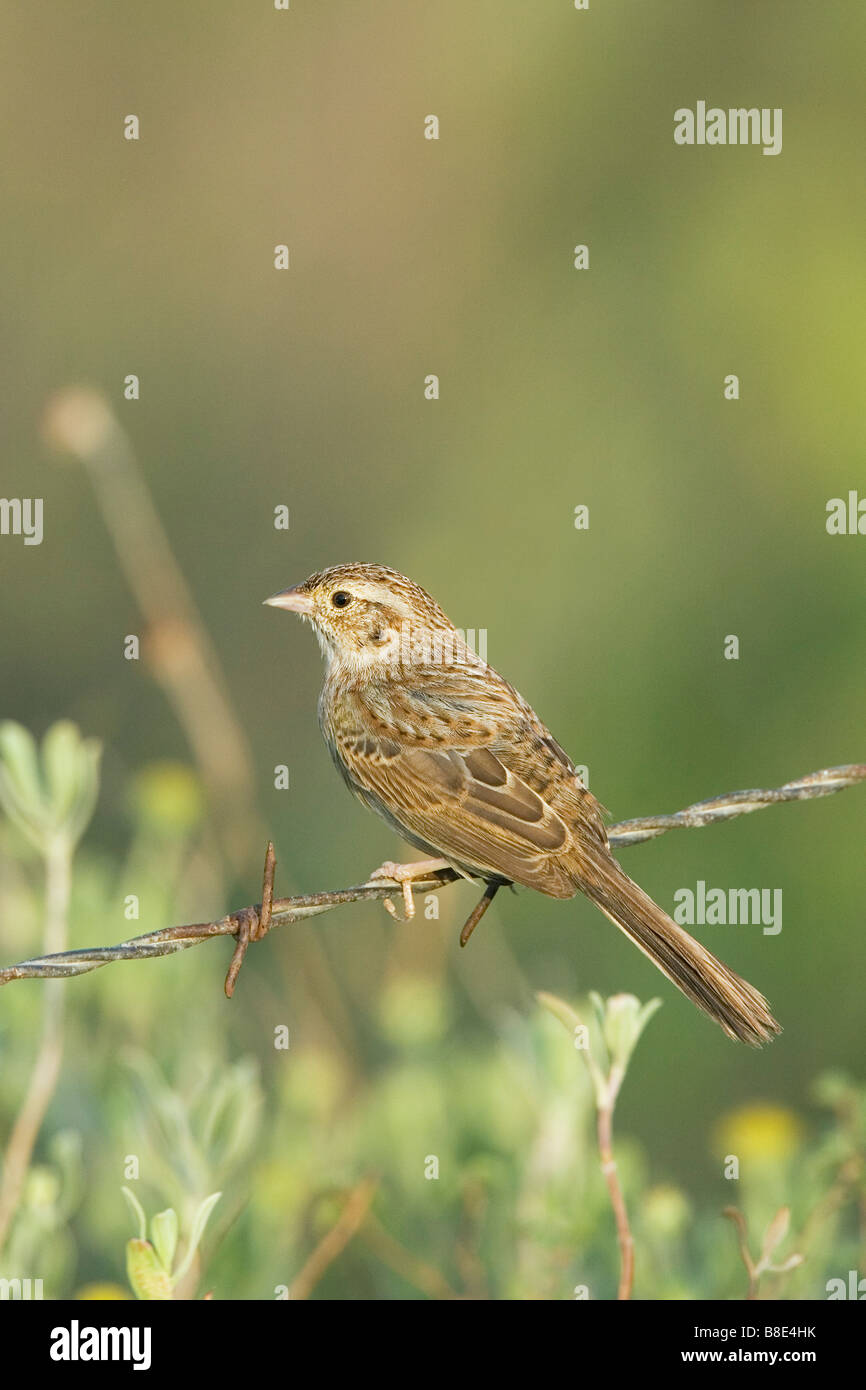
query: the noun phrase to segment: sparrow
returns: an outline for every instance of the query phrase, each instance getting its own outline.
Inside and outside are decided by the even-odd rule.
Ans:
[[[602,806],[584,785],[572,761],[529,704],[503,677],[474,653],[429,593],[396,570],[375,563],[336,564],[264,601],[295,613],[312,624],[325,660],[325,679],[319,702],[319,723],[332,758],[351,791],[427,857],[409,864],[385,862],[372,877],[393,881],[402,891],[407,918],[413,914],[412,883],[444,869],[485,884],[485,894],[463,931],[463,944],[500,886],[520,885],[561,900],[583,893],[690,999],[732,1037],[758,1047],[781,1031],[762,995],[680,927],[622,869],[609,848]]]

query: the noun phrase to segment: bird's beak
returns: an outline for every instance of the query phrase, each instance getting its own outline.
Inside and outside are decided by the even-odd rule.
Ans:
[[[313,601],[310,595],[297,588],[289,588],[264,600],[264,604],[288,610],[304,616],[312,616],[314,608]]]

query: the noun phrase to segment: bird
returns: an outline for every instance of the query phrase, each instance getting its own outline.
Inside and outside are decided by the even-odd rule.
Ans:
[[[362,562],[332,565],[263,602],[294,613],[312,625],[324,658],[325,674],[318,709],[320,727],[334,763],[352,792],[426,857],[411,863],[385,862],[370,878],[387,880],[401,890],[407,919],[414,914],[412,884],[442,870],[485,883],[484,896],[461,934],[462,945],[501,886],[522,886],[559,900],[584,893],[683,993],[731,1037],[759,1047],[781,1031],[764,997],[679,926],[619,865],[608,844],[604,808],[584,784],[571,759],[525,699],[502,676],[475,653],[429,593],[397,570],[378,564]]]

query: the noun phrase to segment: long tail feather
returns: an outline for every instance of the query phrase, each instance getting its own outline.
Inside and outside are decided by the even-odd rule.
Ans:
[[[772,1039],[781,1029],[763,996],[748,983],[728,968],[678,925],[636,884],[630,879],[608,853],[599,850],[583,863],[579,883],[581,888],[600,908],[683,993],[719,1024],[728,1036],[757,1047]]]

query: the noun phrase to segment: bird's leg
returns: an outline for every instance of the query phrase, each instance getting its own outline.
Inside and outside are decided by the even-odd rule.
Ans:
[[[461,931],[460,938],[460,946],[465,947],[472,933],[487,910],[500,887],[503,886],[501,881],[493,880],[488,884],[484,894],[470,915]]]
[[[370,881],[381,879],[391,879],[401,886],[405,915],[404,920],[411,920],[416,912],[411,886],[413,880],[426,878],[432,873],[452,867],[447,860],[439,858],[432,858],[426,860],[403,864],[388,860],[370,875]],[[384,906],[396,920],[397,913],[392,900],[385,897]]]

